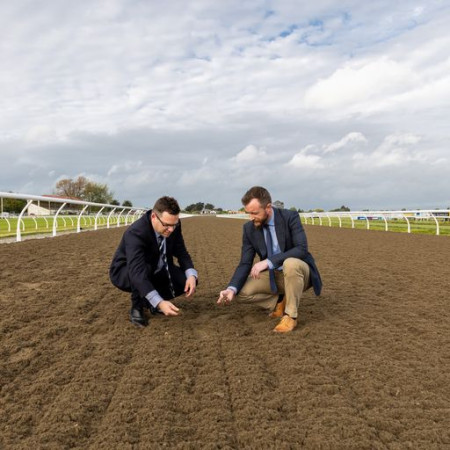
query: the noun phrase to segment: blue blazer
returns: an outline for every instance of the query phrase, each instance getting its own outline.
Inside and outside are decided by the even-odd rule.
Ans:
[[[143,216],[133,223],[124,233],[120,243],[115,253],[111,264],[109,273],[111,282],[121,290],[129,292],[133,289],[138,291],[142,298],[155,289],[151,280],[152,275],[154,274],[158,266],[160,255],[155,233],[151,223],[150,217],[152,210],[146,212]],[[185,246],[184,240],[181,231],[181,223],[166,240],[166,254],[169,267],[174,264],[173,257],[176,257],[180,266],[183,271],[194,267],[192,260]]]
[[[291,257],[300,259],[306,262],[310,268],[311,282],[316,295],[320,295],[322,284],[321,278],[313,257],[308,250],[307,240],[306,235],[297,212],[284,209],[273,208],[275,213],[275,229],[281,253],[272,256],[271,260],[276,268],[283,265],[284,260]],[[256,228],[250,220],[243,226],[243,237],[241,259],[228,286],[234,286],[238,292],[242,289],[250,273],[256,253],[262,261],[267,258],[267,250],[263,230],[262,228]]]

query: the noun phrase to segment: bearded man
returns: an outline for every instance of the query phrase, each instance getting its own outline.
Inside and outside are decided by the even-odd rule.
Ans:
[[[299,304],[303,293],[312,286],[316,295],[320,295],[322,285],[321,278],[313,257],[308,250],[306,235],[297,212],[273,207],[270,194],[264,187],[254,186],[247,191],[241,201],[250,219],[243,228],[241,259],[226,289],[220,292],[217,302],[220,306],[230,304],[236,297],[237,301],[257,304],[271,311],[269,317],[281,319],[273,331],[280,333],[291,332],[297,325]],[[261,260],[253,265],[256,253]]]

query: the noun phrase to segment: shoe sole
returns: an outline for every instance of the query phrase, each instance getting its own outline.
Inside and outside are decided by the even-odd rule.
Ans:
[[[131,319],[130,318],[130,322],[135,326],[141,328],[143,328],[147,326],[147,323],[142,323],[135,321]]]
[[[295,328],[294,328],[290,330],[275,330],[274,328],[273,332],[281,334],[286,333],[292,332]]]
[[[296,329],[298,324],[295,324],[293,328],[288,330],[288,329],[281,330],[279,329],[274,328],[272,331],[276,333],[281,333],[279,334],[287,333],[291,332]]]

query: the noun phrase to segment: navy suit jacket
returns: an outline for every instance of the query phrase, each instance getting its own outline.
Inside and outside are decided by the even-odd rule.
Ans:
[[[144,215],[132,224],[125,232],[115,253],[111,264],[109,273],[111,282],[120,289],[129,292],[133,289],[138,291],[141,297],[145,297],[150,292],[155,289],[152,283],[151,278],[158,266],[160,255],[155,233],[150,220],[151,211],[147,211]],[[185,246],[180,224],[166,240],[166,254],[169,267],[174,264],[173,257],[176,257],[181,268],[184,271],[190,268],[194,268],[192,260]]]
[[[306,235],[297,212],[284,209],[273,208],[275,215],[275,229],[281,253],[271,256],[271,260],[275,268],[282,266],[284,260],[291,257],[300,259],[306,262],[310,268],[311,282],[316,295],[320,295],[322,285],[321,278],[313,257],[308,251],[308,248]],[[241,259],[229,284],[237,289],[238,292],[242,289],[250,273],[256,253],[262,261],[267,258],[267,249],[264,236],[263,229],[255,227],[252,221],[248,221],[243,228],[243,237]]]

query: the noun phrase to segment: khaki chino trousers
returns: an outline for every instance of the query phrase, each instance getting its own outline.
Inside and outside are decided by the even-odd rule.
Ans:
[[[294,318],[298,316],[298,308],[303,292],[311,287],[310,270],[308,264],[301,260],[296,258],[287,258],[282,265],[283,271],[275,270],[275,279],[278,291],[276,294],[272,293],[270,288],[269,269],[260,273],[260,279],[254,279],[249,277],[235,299],[239,302],[256,304],[266,309],[271,310],[275,309],[279,294],[285,294],[286,300],[285,313]]]

